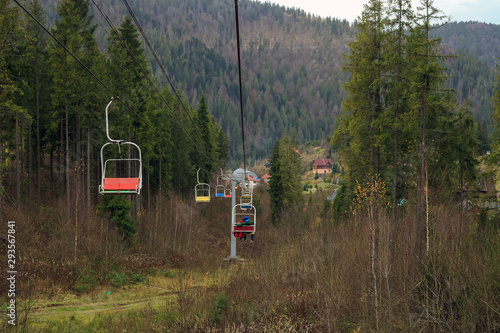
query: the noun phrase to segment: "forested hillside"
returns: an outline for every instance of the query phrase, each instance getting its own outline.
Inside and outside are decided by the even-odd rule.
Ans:
[[[449,77],[447,84],[447,88],[455,89],[461,100],[469,98],[473,105],[473,113],[481,128],[481,134],[492,134],[492,98],[495,72],[495,68],[500,50],[500,25],[475,22],[451,22],[433,30],[433,35],[442,37],[444,45],[451,50],[451,53],[457,57],[450,59],[444,63],[448,69],[446,73]],[[486,144],[488,139],[484,136],[481,141]],[[485,144],[483,151],[487,150]]]
[[[341,83],[346,76],[341,71],[342,57],[348,39],[354,32],[347,21],[335,20],[320,20],[302,12],[290,10],[274,5],[242,1],[240,5],[242,49],[243,97],[248,137],[248,149],[250,161],[268,156],[274,142],[286,131],[296,130],[299,141],[326,139],[334,128],[335,116],[339,114],[343,95]],[[238,88],[236,67],[235,20],[233,3],[218,1],[150,1],[147,6],[140,2],[131,2],[136,14],[145,27],[173,79],[185,92],[189,101],[195,101],[202,92],[206,94],[210,111],[230,138],[232,156],[235,161],[241,161],[241,138],[239,132],[239,120],[237,116]],[[127,13],[118,4],[111,9],[112,16],[119,17]]]
[[[209,114],[204,94],[197,95],[196,106],[155,83],[139,34],[130,17],[125,17],[113,28],[102,53],[95,38],[96,27],[88,1],[65,1],[56,7],[59,19],[51,29],[51,37],[42,27],[47,22],[43,6],[37,0],[25,7],[31,18],[18,5],[5,0],[1,30],[10,33],[2,34],[0,63],[2,91],[1,128],[2,193],[18,208],[36,206],[65,196],[67,220],[81,220],[83,214],[88,222],[97,202],[99,185],[105,177],[143,178],[143,190],[145,194],[134,201],[133,216],[139,219],[141,209],[141,197],[147,203],[163,191],[190,192],[196,181],[197,169],[201,167],[200,180],[209,181],[213,172],[226,164],[229,157],[228,139],[220,127]],[[124,199],[120,198],[102,202],[101,212],[106,212]],[[109,106],[109,127],[105,114],[105,108],[111,97],[115,97],[114,104]],[[125,146],[121,141],[138,142],[140,150],[130,145]],[[113,145],[101,149],[106,142],[112,140]],[[133,159],[128,162],[114,161],[121,158]],[[111,160],[106,168],[104,160]]]
[[[296,131],[300,142],[329,138],[341,109],[341,104],[346,95],[341,84],[347,80],[347,74],[342,71],[347,42],[352,41],[357,30],[356,24],[337,18],[320,19],[297,9],[289,9],[273,4],[241,0],[240,5],[243,72],[243,96],[248,137],[247,141],[250,161],[269,156],[273,143],[285,132]],[[236,57],[234,7],[232,2],[219,0],[199,1],[154,0],[150,1],[135,0],[129,2],[175,85],[181,88],[189,101],[195,105],[203,92],[206,96],[209,110],[230,138],[230,151],[234,167],[241,161],[241,138],[238,132],[239,121],[236,115],[238,96]],[[451,53],[459,55],[459,60],[446,61],[451,78],[448,86],[457,90],[462,98],[468,97],[473,102],[475,118],[491,134],[491,99],[493,86],[492,73],[496,54],[499,54],[500,26],[475,22],[452,22],[432,32],[436,35],[442,36]],[[105,0],[98,2],[114,23],[118,22],[129,13],[122,2]],[[97,25],[96,38],[102,50],[106,47],[109,28],[101,14],[91,5]],[[151,54],[147,52],[153,73],[164,86],[166,82]],[[56,1],[44,0],[50,23],[58,17],[54,12]]]

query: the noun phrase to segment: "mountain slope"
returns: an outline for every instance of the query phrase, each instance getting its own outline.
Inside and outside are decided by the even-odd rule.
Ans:
[[[242,54],[243,96],[247,150],[251,164],[257,159],[268,156],[274,142],[286,132],[296,131],[298,139],[302,142],[328,138],[332,133],[345,93],[341,86],[348,76],[341,71],[344,61],[342,55],[348,52],[347,44],[354,39],[356,27],[341,19],[320,19],[302,11],[267,3],[241,1],[239,5]],[[195,104],[201,95],[205,93],[210,111],[230,137],[230,147],[234,162],[241,161],[241,121],[239,117],[239,97],[237,73],[235,17],[233,3],[220,0],[131,0],[129,3],[174,83],[181,89],[191,103]],[[448,87],[457,89],[463,99],[468,95],[473,102],[476,119],[484,122],[489,129],[491,122],[491,98],[493,83],[492,71],[496,54],[500,54],[500,26],[473,22],[453,22],[434,31],[437,36],[442,36],[445,45],[451,52],[459,55],[459,60],[445,63],[451,76]],[[128,13],[121,0],[102,1],[101,6],[117,25]],[[109,29],[99,12],[94,7],[94,16],[98,24],[97,37],[104,51]],[[148,55],[154,73],[161,84],[167,84],[151,54]],[[54,8],[54,1],[49,0],[46,8]]]

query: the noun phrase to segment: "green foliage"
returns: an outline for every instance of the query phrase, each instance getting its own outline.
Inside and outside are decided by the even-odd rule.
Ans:
[[[122,196],[103,196],[98,208],[102,215],[110,218],[125,239],[129,242],[131,241],[136,231],[135,226],[135,221],[129,216],[132,206],[132,204]]]
[[[348,74],[341,71],[343,48],[335,47],[337,43],[346,44],[351,41],[359,26],[337,18],[322,19],[308,17],[303,11],[254,2],[246,4],[241,10],[249,20],[242,20],[243,30],[247,24],[257,24],[267,31],[275,31],[281,38],[273,42],[264,34],[257,40],[252,41],[244,51],[245,81],[245,120],[248,124],[246,139],[256,158],[268,156],[276,139],[295,127],[299,142],[314,141],[329,136],[336,126],[336,117],[340,114],[342,101],[346,95],[341,83],[348,80]],[[238,123],[234,116],[238,98],[236,64],[228,56],[229,44],[234,40],[234,25],[230,12],[219,3],[211,1],[201,7],[189,1],[180,3],[152,0],[136,14],[140,22],[148,22],[143,28],[175,84],[182,88],[188,104],[195,104],[204,93],[209,111],[232,139],[228,146],[233,166],[239,163],[241,142]],[[497,26],[475,22],[459,22],[440,27],[433,32],[456,50],[464,49],[456,66],[446,64],[453,75],[449,86],[460,92],[463,98],[469,93],[474,106],[474,116],[480,122],[485,121],[486,131],[492,131],[489,113],[491,109],[491,66],[498,49]],[[131,105],[144,105],[143,101],[149,99],[147,85],[140,70],[114,33],[101,25],[91,26],[94,38],[109,60],[105,66],[96,64],[103,61],[103,55],[88,42],[89,33],[81,34],[84,45],[81,55],[96,73],[106,73],[105,81]],[[92,126],[97,126],[102,105],[102,88],[75,66],[68,71],[79,83],[81,99],[72,99],[74,106],[88,105],[78,110],[70,108],[70,114],[81,111],[82,121],[87,122],[87,114],[92,120]],[[166,79],[161,75],[152,55],[143,53],[142,43],[130,18],[123,18],[120,32],[139,61],[156,78],[161,86],[166,86]],[[113,124],[120,123],[124,133],[129,134],[134,117],[119,106],[120,117]],[[58,2],[52,0],[44,2],[49,26],[62,16],[55,12]],[[52,119],[50,139],[42,140],[43,144],[58,147],[55,137],[60,119]],[[173,177],[167,170],[169,162],[164,160],[165,183],[184,183],[183,177]],[[102,4],[104,12],[124,14],[124,4],[117,2],[110,11],[109,4]],[[44,83],[41,88],[49,90],[55,88],[59,91],[56,95],[61,96],[61,87]],[[89,11],[84,5],[89,1],[79,1],[77,8],[82,14]],[[58,61],[54,68],[60,78],[64,61]],[[171,120],[158,123],[164,125],[170,133]],[[205,30],[201,21],[218,28]],[[60,115],[61,110],[54,111],[44,107],[53,115]],[[188,27],[184,26],[187,21],[199,22]],[[70,133],[76,133],[76,128],[71,128],[74,122],[70,122]],[[46,92],[40,96],[50,97],[52,93]],[[221,156],[221,152],[214,149],[214,154]],[[76,13],[68,10],[63,15]],[[73,61],[68,57],[68,67]],[[174,139],[184,140],[183,135]],[[258,56],[259,62],[251,61]],[[188,179],[192,182],[192,171]]]
[[[128,284],[133,284],[142,283],[146,282],[146,279],[137,273],[130,271],[127,273],[120,272],[116,270],[112,270],[112,272],[106,275],[105,278],[106,281],[109,281],[112,286],[117,289],[125,286]]]
[[[220,323],[222,320],[224,312],[228,309],[229,305],[229,298],[225,293],[221,293],[216,296],[216,298],[213,311],[210,319],[212,323]]]
[[[0,3],[1,12],[0,13],[0,35],[0,118],[2,122],[1,126],[0,139],[2,143],[2,148],[0,152],[0,171],[2,176],[7,165],[6,161],[13,157],[13,153],[15,145],[14,138],[19,139],[19,125],[25,123],[29,120],[29,116],[18,101],[24,93],[15,83],[20,81],[18,77],[20,68],[19,59],[27,60],[23,57],[22,50],[22,28],[20,20],[21,16],[18,8],[13,6],[9,0],[2,0]],[[0,179],[0,189],[2,186],[2,179]]]
[[[345,170],[343,196],[335,200],[338,209],[345,210],[340,204],[350,205],[356,181],[365,179],[371,174],[380,175],[387,188],[387,195],[392,197],[393,204],[403,198],[408,198],[411,192],[423,193],[425,168],[429,171],[429,186],[440,190],[445,189],[450,190],[457,185],[456,174],[471,181],[475,176],[478,152],[477,126],[471,114],[471,105],[466,101],[459,105],[451,93],[444,91],[445,73],[442,60],[446,58],[441,52],[441,40],[430,38],[429,33],[433,24],[442,22],[443,17],[430,3],[429,12],[422,10],[413,13],[409,1],[390,2],[384,9],[381,1],[372,0],[364,9],[355,41],[350,44],[350,54],[346,56],[345,70],[351,74],[351,79],[344,85],[349,95],[344,101],[343,107],[346,111],[332,138],[332,146],[338,149]],[[417,206],[421,208],[423,199],[420,195]]]
[[[96,272],[87,268],[86,268],[80,272],[73,288],[73,289],[77,294],[81,294],[86,293],[94,289],[97,285]]]
[[[170,270],[166,270],[163,274],[165,277],[172,278],[176,278],[178,275],[177,271],[172,269],[168,269]]]
[[[270,188],[269,189],[271,204],[271,219],[274,226],[278,225],[281,218],[281,212],[283,208],[283,201],[284,203],[282,181],[281,162],[280,151],[281,149],[279,139],[275,144],[273,148],[272,154],[270,160],[270,167],[269,172],[271,176],[269,183]]]
[[[117,289],[122,287],[128,284],[129,283],[129,279],[127,275],[123,273],[114,270],[109,274],[105,275],[105,280],[109,281],[113,287]]]
[[[281,221],[281,216],[283,209],[289,209],[296,211],[301,208],[303,203],[302,188],[300,181],[300,155],[297,151],[298,142],[294,136],[286,136],[275,143],[270,161],[270,171],[271,178],[269,182],[270,188],[269,190],[271,203],[271,218],[274,226],[278,225]]]
[[[133,271],[129,271],[128,274],[129,279],[130,283],[134,283],[132,284],[139,283],[143,283],[147,281],[145,278],[138,274]]]
[[[481,208],[480,212],[478,216],[478,229],[482,235],[495,235],[500,229],[500,213],[496,212],[489,212],[487,208]]]
[[[494,93],[493,100],[494,104],[493,117],[493,123],[496,131],[495,136],[494,148],[493,155],[495,157],[491,158],[496,162],[500,159],[500,64],[497,64],[497,72],[496,76]]]
[[[196,124],[200,133],[194,133],[194,137],[197,138],[201,137],[202,141],[196,140],[199,145],[197,152],[196,163],[201,169],[199,174],[200,182],[209,182],[210,176],[217,166],[212,164],[212,160],[213,144],[211,132],[211,121],[206,102],[205,96],[202,95],[199,102],[196,117]]]

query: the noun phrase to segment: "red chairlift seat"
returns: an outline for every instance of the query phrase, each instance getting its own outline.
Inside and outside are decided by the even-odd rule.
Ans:
[[[132,142],[124,140],[117,140],[111,139],[109,133],[108,110],[115,98],[113,97],[106,107],[105,113],[106,121],[106,135],[109,141],[102,146],[100,154],[101,156],[101,183],[99,186],[99,193],[103,195],[112,194],[139,194],[142,186],[142,165],[141,150],[138,145]],[[130,177],[124,178],[107,176],[108,166],[108,162],[115,165],[119,164],[124,165],[129,164],[129,175],[131,171],[133,175],[137,175],[139,177]],[[104,154],[104,150],[107,146],[112,147],[116,145],[118,148],[118,158],[111,158],[105,159]],[[135,157],[129,156],[121,157],[121,146],[126,145],[134,147],[136,151]],[[132,171],[130,164],[138,165],[138,170]],[[113,171],[113,166],[109,168]],[[116,156],[116,151],[113,152]]]
[[[255,231],[255,227],[254,225],[251,225],[247,226],[234,226],[233,228],[233,232],[253,232]]]
[[[140,178],[105,178],[103,184],[102,190],[103,194],[110,194],[131,193],[138,193],[140,186]]]

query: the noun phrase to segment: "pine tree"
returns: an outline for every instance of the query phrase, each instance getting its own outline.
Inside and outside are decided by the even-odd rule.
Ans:
[[[16,134],[16,140],[19,144],[19,123],[29,119],[25,110],[15,100],[22,92],[16,85],[11,72],[12,67],[17,68],[15,64],[15,60],[19,55],[15,50],[17,49],[16,45],[20,43],[21,29],[19,19],[21,17],[18,9],[12,6],[10,0],[0,0],[0,33],[0,219],[2,214],[2,197],[4,196],[3,177],[7,165],[5,160],[9,157],[11,151],[16,150],[16,172],[18,176],[16,177],[18,202],[20,201],[20,167],[19,145],[11,146],[11,138]]]
[[[496,141],[493,146],[493,151],[491,155],[494,157],[490,158],[496,163],[500,158],[500,64],[497,64],[496,67],[497,71],[495,84],[493,100],[494,104],[493,119],[493,123],[496,130]],[[500,62],[500,58],[499,59]]]
[[[427,139],[429,130],[429,125],[433,126],[437,125],[442,113],[449,109],[442,87],[444,82],[444,69],[438,60],[443,57],[439,52],[441,40],[430,36],[431,29],[445,20],[445,16],[435,7],[432,0],[421,0],[419,11],[416,16],[416,24],[409,35],[410,47],[409,55],[413,64],[411,76],[412,84],[410,98],[413,114],[418,124],[417,138],[418,148],[417,192],[416,215],[416,238],[415,249],[418,256],[423,255],[425,195],[428,195],[426,171],[427,167],[427,146],[431,145]]]
[[[98,207],[99,212],[105,217],[110,218],[124,239],[130,244],[136,231],[135,222],[130,216],[130,212],[132,207],[131,203],[122,196],[104,196],[101,202]]]
[[[82,81],[84,77],[82,73],[81,65],[76,62],[64,49],[54,42],[51,48],[51,61],[53,73],[53,82],[54,86],[53,99],[53,103],[57,113],[54,118],[61,120],[61,128],[64,128],[64,139],[62,136],[60,141],[65,143],[65,159],[64,163],[65,169],[65,180],[68,224],[71,219],[70,188],[70,137],[69,135],[70,129],[75,132],[77,128],[70,128],[70,124],[73,124],[73,120],[78,120],[77,110],[81,103],[82,95],[84,94]],[[89,35],[93,35],[95,28],[92,24],[92,15],[89,10],[89,4],[88,0],[63,0],[57,8],[57,12],[61,19],[61,21],[55,23],[55,28],[53,32],[57,39],[62,43],[74,54],[79,58],[85,49],[88,41]]]
[[[401,191],[403,186],[404,180],[400,178],[400,170],[399,165],[401,161],[400,152],[406,153],[408,145],[401,142],[401,138],[407,139],[407,135],[405,131],[404,120],[409,111],[408,98],[408,88],[410,85],[408,73],[412,66],[409,62],[409,58],[407,53],[408,37],[407,31],[411,29],[414,19],[414,14],[409,0],[391,0],[388,5],[388,36],[386,53],[385,57],[386,61],[386,77],[384,90],[387,91],[386,98],[386,119],[391,119],[391,123],[387,124],[393,131],[392,139],[393,143],[393,163],[392,180],[387,183],[392,183],[392,200],[393,224],[395,224],[397,218],[396,214],[398,201],[406,195]]]
[[[109,44],[107,50],[109,56],[108,65],[108,73],[111,79],[113,90],[117,92],[122,99],[136,98],[137,90],[142,89],[146,86],[145,78],[141,68],[145,70],[148,75],[151,75],[151,70],[145,56],[145,52],[139,39],[139,34],[130,17],[127,16],[121,24],[118,30],[120,36],[117,36],[113,30],[110,31],[110,36],[108,39]],[[127,46],[123,45],[124,42]]]
[[[454,162],[449,163],[457,168],[456,173],[452,172],[450,174],[458,174],[458,187],[460,190],[460,214],[462,222],[464,196],[463,198],[465,184],[470,184],[474,182],[476,177],[476,168],[478,164],[478,158],[480,154],[480,144],[477,133],[478,126],[472,115],[472,106],[468,99],[460,105],[458,111],[453,118],[453,133],[451,145],[453,149]]]
[[[269,183],[270,188],[269,189],[271,204],[271,219],[274,226],[276,226],[280,223],[284,202],[282,178],[282,166],[280,153],[281,149],[280,141],[278,139],[274,145],[272,151],[270,161],[270,170],[269,172],[271,176]]]
[[[202,93],[197,111],[195,123],[201,134],[202,143],[197,140],[200,150],[197,157],[198,165],[201,168],[200,173],[200,181],[209,182],[212,174],[216,166],[212,165],[212,161],[208,159],[212,156],[213,147],[212,144],[213,144],[211,136],[210,116],[208,111],[208,107],[206,103],[205,97]],[[195,139],[199,137],[196,133],[192,135]]]
[[[273,225],[276,226],[282,222],[282,215],[284,211],[289,211],[296,214],[303,205],[303,201],[302,188],[300,182],[300,155],[297,151],[297,147],[298,143],[294,135],[289,137],[288,135],[279,140],[277,140],[273,147],[270,163],[270,173],[271,177],[269,183],[270,187],[269,191],[271,200],[271,217]]]
[[[91,192],[92,185],[96,180],[93,181],[91,176],[94,165],[92,163],[91,153],[95,147],[101,144],[91,139],[94,128],[98,125],[100,120],[103,118],[107,95],[105,95],[101,85],[97,83],[91,75],[82,72],[83,79],[80,83],[81,91],[85,93],[81,97],[79,102],[78,117],[78,122],[81,126],[83,132],[82,139],[86,141],[85,147],[86,151],[86,157],[82,151],[80,158],[81,164],[86,177],[85,184],[82,178],[81,185],[82,195],[78,196],[83,199],[86,196],[86,220],[87,236],[90,236],[90,223],[92,200],[92,195],[97,196],[97,191]],[[104,67],[106,62],[105,57],[100,51],[94,36],[95,25],[84,34],[84,47],[81,59],[86,66],[95,73],[101,73],[105,72]],[[84,196],[83,189],[87,189]]]
[[[301,186],[300,167],[301,158],[298,149],[298,143],[295,132],[291,136],[289,135],[284,136],[281,140],[281,144],[282,148],[281,153],[281,159],[282,185],[284,193],[284,204],[286,208],[296,212],[302,207],[303,202],[303,198]]]
[[[35,22],[31,19],[26,21],[26,30],[27,38],[30,42],[27,47],[26,52],[28,56],[25,66],[26,75],[25,76],[28,83],[24,89],[25,91],[26,101],[29,106],[31,117],[34,119],[36,126],[34,137],[35,144],[31,146],[36,150],[36,156],[34,165],[36,172],[35,180],[37,196],[37,207],[40,207],[41,201],[41,175],[43,152],[42,139],[44,134],[43,128],[48,125],[48,121],[41,111],[43,109],[47,110],[50,109],[50,73],[45,70],[48,66],[48,41],[46,32]],[[45,13],[40,0],[34,0],[30,7],[32,13],[42,24],[46,23]],[[30,162],[29,169],[33,168]]]
[[[334,133],[332,144],[340,148],[340,154],[347,170],[345,182],[349,195],[352,196],[352,190],[355,179],[366,179],[381,172],[381,146],[386,144],[385,140],[386,134],[380,131],[384,129],[383,106],[384,94],[382,90],[384,65],[383,50],[383,42],[385,38],[385,22],[382,17],[382,3],[378,0],[371,0],[365,8],[358,26],[359,30],[355,41],[349,44],[350,54],[346,56],[346,63],[344,70],[351,73],[351,79],[344,85],[348,95],[343,104],[343,108],[347,111],[341,119],[341,124]]]

